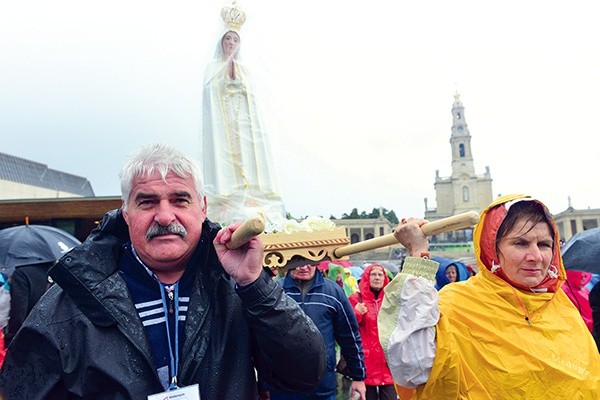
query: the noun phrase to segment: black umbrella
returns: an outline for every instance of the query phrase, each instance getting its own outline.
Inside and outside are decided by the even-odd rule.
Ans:
[[[0,266],[3,272],[7,275],[11,275],[15,267],[23,265],[29,265],[55,261],[72,248],[81,243],[78,239],[63,230],[49,226],[37,225],[23,225],[0,230]]]
[[[562,257],[565,268],[593,273],[600,274],[600,228],[593,228],[575,234],[566,244],[562,249]]]

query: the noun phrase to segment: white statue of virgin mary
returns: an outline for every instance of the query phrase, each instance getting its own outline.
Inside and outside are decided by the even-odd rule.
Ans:
[[[240,29],[245,20],[245,14],[239,9],[234,1],[231,7],[224,7],[221,13],[225,26],[213,59],[207,67],[204,79],[202,116],[203,120],[202,143],[202,156],[204,176],[204,187],[207,198],[209,220],[225,224],[244,220],[257,214],[263,215],[267,222],[267,226],[281,224],[285,218],[285,211],[282,200],[277,193],[276,177],[264,122],[262,118],[256,91],[249,72],[240,59],[241,36]]]

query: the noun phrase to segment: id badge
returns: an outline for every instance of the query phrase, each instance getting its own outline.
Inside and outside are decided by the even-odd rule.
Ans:
[[[147,400],[200,400],[199,388],[198,384],[188,386],[184,387],[173,390],[150,395],[147,398]]]

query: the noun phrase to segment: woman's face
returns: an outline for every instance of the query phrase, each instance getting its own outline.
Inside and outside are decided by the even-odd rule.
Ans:
[[[453,265],[446,268],[446,278],[447,278],[449,282],[456,282],[457,278],[457,270],[456,266]]]
[[[229,31],[223,36],[222,41],[222,46],[225,57],[228,57],[235,53],[239,45],[240,41],[239,35],[233,31]]]
[[[513,282],[526,287],[535,287],[543,280],[547,273],[552,259],[553,251],[553,239],[550,228],[546,222],[540,222],[534,225],[526,219],[522,217],[515,225],[512,230],[507,233],[507,235],[498,242],[498,253],[500,265],[506,276]]]
[[[376,290],[380,290],[383,288],[384,282],[384,274],[385,274],[382,268],[378,267],[373,267],[375,268],[372,268],[369,275],[369,279],[370,287]]]

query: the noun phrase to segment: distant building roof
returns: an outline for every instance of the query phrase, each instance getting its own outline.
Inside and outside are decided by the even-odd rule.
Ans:
[[[51,169],[46,165],[6,154],[0,152],[0,179],[53,190],[70,193],[87,197],[93,197],[94,193],[90,183],[86,178],[63,172]]]

